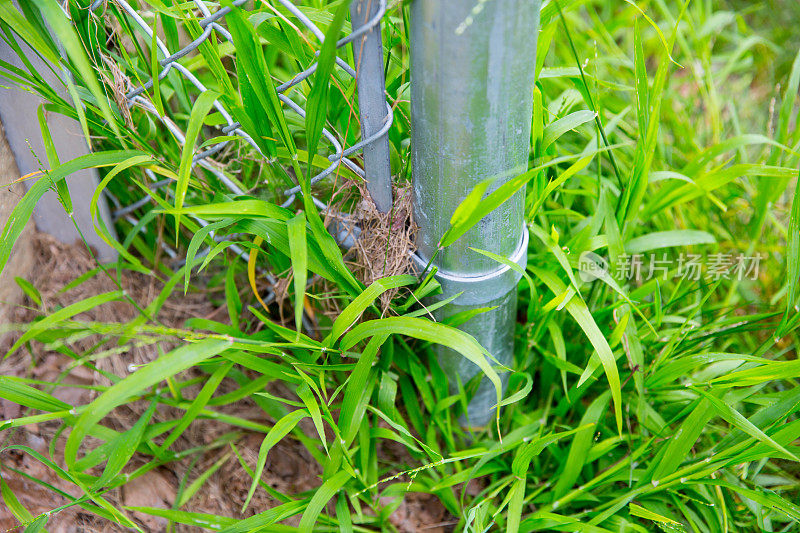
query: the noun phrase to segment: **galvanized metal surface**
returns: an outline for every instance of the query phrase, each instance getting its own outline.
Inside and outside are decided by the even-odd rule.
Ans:
[[[463,306],[484,306],[488,295],[504,294],[514,289],[518,283],[521,277],[520,273],[506,265],[495,263],[495,269],[486,273],[473,275],[469,274],[456,273],[438,268],[436,278],[442,288],[443,293],[449,295],[460,294],[453,303]],[[527,264],[527,250],[529,239],[527,228],[523,225],[520,231],[521,239],[515,252],[507,258],[524,269]],[[413,254],[412,258],[416,271],[422,273],[429,264],[417,254]]]
[[[503,364],[510,364],[513,352],[513,330],[516,301],[513,288],[520,276],[516,274],[509,289],[508,273],[500,268],[497,262],[469,249],[478,248],[507,257],[517,256],[524,238],[523,210],[524,194],[520,192],[485,218],[451,246],[438,251],[440,239],[449,226],[454,210],[474,187],[484,180],[492,179],[491,191],[526,169],[529,154],[536,44],[540,3],[536,0],[413,0],[411,11],[411,105],[415,218],[420,228],[417,240],[419,260],[425,264],[435,255],[434,264],[447,274],[441,278],[445,298],[453,296],[460,286],[451,279],[482,277],[481,287],[438,313],[440,318],[463,309],[499,305],[495,310],[471,319],[461,328],[469,332]],[[469,407],[469,422],[474,425],[485,424],[492,415],[493,395],[484,394],[485,383]],[[464,383],[480,370],[448,350],[441,350],[440,361],[444,368],[456,370]]]
[[[382,40],[380,25],[374,25],[358,39],[354,40],[353,45],[362,135],[368,137],[381,130],[388,120],[384,73]],[[373,142],[365,146],[363,152],[367,189],[378,210],[384,213],[391,211],[392,201],[390,156],[388,135],[384,134]],[[352,0],[350,8],[353,31],[368,25],[371,19],[385,10],[385,0]]]
[[[512,290],[499,297],[484,302],[479,307],[494,308],[476,316],[459,327],[477,339],[485,349],[504,365],[511,365],[514,347],[514,332],[516,320],[517,300],[516,290]],[[468,417],[462,418],[462,423],[474,427],[485,426],[490,422],[495,411],[491,407],[497,403],[495,388],[489,379],[484,377],[480,382],[468,406]],[[451,388],[455,392],[457,383],[454,377],[458,376],[464,386],[480,371],[476,365],[451,349],[442,347],[438,352],[439,362],[446,375],[451,376]],[[437,319],[441,320],[461,312],[472,310],[479,306],[451,304],[436,313]],[[508,378],[508,372],[498,372],[504,389]]]

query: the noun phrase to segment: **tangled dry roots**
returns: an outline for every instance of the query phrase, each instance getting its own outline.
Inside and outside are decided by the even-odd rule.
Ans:
[[[392,210],[388,213],[380,213],[366,190],[360,187],[362,197],[353,216],[361,229],[361,234],[355,245],[356,259],[353,271],[359,279],[367,285],[378,279],[390,276],[408,273],[412,266],[410,252],[414,250],[414,236],[417,230],[413,218],[411,186],[393,187],[394,201]],[[388,308],[390,300],[396,295],[397,290],[391,290],[381,295],[381,303],[384,310]]]

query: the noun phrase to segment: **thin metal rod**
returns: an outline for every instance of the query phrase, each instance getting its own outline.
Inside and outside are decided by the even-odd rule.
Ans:
[[[382,129],[389,120],[386,103],[382,43],[380,19],[375,16],[385,10],[385,0],[352,0],[350,7],[352,26],[354,33],[363,31],[360,37],[353,40],[353,46],[358,93],[362,138],[366,139]],[[369,145],[364,146],[363,153],[367,187],[371,197],[380,212],[390,212],[392,205],[391,172],[388,134],[384,134]],[[379,22],[364,32],[364,26],[375,20]]]
[[[496,308],[478,315],[459,327],[474,336],[501,364],[510,365],[513,359],[514,329],[516,318],[516,286],[520,275],[510,275],[507,268],[469,248],[488,250],[524,265],[527,258],[527,237],[523,218],[524,191],[517,194],[486,217],[452,245],[435,253],[456,207],[478,183],[494,178],[488,192],[527,169],[529,150],[536,49],[540,0],[413,0],[411,10],[411,104],[415,218],[420,230],[417,237],[418,263],[426,264],[434,255],[444,298],[463,293],[439,312],[439,319],[467,310],[488,307]],[[468,423],[474,426],[484,425],[492,418],[496,401],[494,390],[488,379],[483,379],[469,406]],[[440,349],[439,360],[446,374],[466,383],[479,372],[478,367],[449,349]],[[451,379],[451,387],[457,387],[456,379]]]

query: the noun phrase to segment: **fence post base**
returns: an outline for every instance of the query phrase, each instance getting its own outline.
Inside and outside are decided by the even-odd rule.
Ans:
[[[493,180],[487,194],[528,168],[533,89],[540,4],[538,0],[494,0],[490,2],[455,0],[414,0],[411,5],[411,106],[415,219],[420,229],[417,237],[418,261],[423,266],[433,257],[443,291],[441,299],[462,294],[437,314],[439,319],[462,311],[497,306],[492,310],[477,315],[459,327],[476,338],[502,365],[512,365],[514,328],[516,320],[516,285],[521,275],[472,249],[485,250],[510,259],[524,267],[527,254],[527,235],[523,221],[524,191],[520,191],[477,224],[453,244],[439,251],[438,243],[449,226],[452,213],[474,187],[485,180]],[[491,384],[484,378],[468,409],[468,424],[482,426],[490,420],[496,400]],[[456,374],[465,385],[480,369],[448,349],[439,350],[440,363],[448,375]],[[451,379],[451,389],[455,391],[457,380]]]

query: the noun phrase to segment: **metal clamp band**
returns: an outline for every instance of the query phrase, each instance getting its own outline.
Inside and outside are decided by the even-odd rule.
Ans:
[[[522,276],[520,272],[512,269],[507,265],[502,265],[497,269],[484,274],[472,275],[462,275],[450,271],[438,270],[435,277],[442,287],[444,297],[448,297],[458,293],[463,293],[452,302],[458,305],[467,305],[472,306],[486,304],[502,297],[515,288]],[[509,259],[524,269],[527,265],[527,252],[529,237],[527,226],[523,223],[519,247]],[[418,273],[423,272],[428,262],[415,253],[411,253],[414,265]]]

